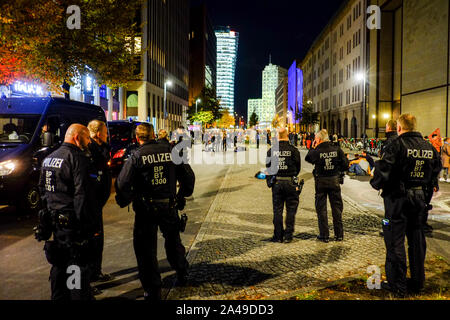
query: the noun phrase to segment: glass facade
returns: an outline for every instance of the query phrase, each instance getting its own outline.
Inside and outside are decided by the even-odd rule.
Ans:
[[[297,61],[294,61],[290,68],[288,72],[288,110],[291,117],[289,120],[289,123],[298,123],[298,121],[295,121],[295,114],[301,114],[303,106],[303,74],[302,70],[297,67]]]
[[[228,27],[220,27],[215,30],[217,41],[217,95],[221,101],[221,106],[224,108],[229,110],[230,114],[233,114],[235,109],[234,102],[235,80],[235,76],[237,57],[239,37],[239,33],[232,30]]]
[[[263,72],[262,87],[262,112],[260,116],[260,121],[267,124],[271,123],[275,116],[276,110],[276,92],[278,87],[284,78],[287,74],[287,70],[279,66],[271,64],[266,66]]]

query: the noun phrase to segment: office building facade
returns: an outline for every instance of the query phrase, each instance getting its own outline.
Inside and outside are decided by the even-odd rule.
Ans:
[[[278,87],[283,80],[287,75],[287,70],[279,66],[269,63],[265,68],[262,73],[262,113],[260,119],[261,125],[270,126],[275,116],[276,112],[276,92]]]
[[[293,130],[298,130],[299,128],[300,116],[302,112],[303,106],[303,71],[299,68],[299,64],[296,59],[292,64],[288,71],[287,85],[288,87],[288,97],[287,114],[289,118],[287,122],[293,125]]]
[[[349,137],[361,137],[363,128],[362,124],[363,120],[364,92],[366,76],[366,21],[365,17],[366,5],[366,0],[349,0],[343,4],[315,41],[300,64],[304,77],[304,89],[303,102],[311,100],[315,111],[320,113],[320,123],[318,127],[326,129],[331,133],[337,133]]]
[[[448,0],[383,0],[370,2],[379,6],[381,10],[381,29],[369,30],[370,56],[368,108],[368,135],[384,137],[386,121],[391,117],[396,118],[403,113],[410,113],[416,116],[418,121],[418,130],[424,135],[428,136],[438,127],[441,131],[442,136],[449,137],[450,69],[450,4]]]
[[[150,0],[143,3],[138,21],[142,33],[141,46],[149,49],[144,51],[136,71],[142,75],[142,80],[131,82],[126,91],[126,117],[153,123],[157,131],[162,128],[173,130],[177,127],[186,123],[186,113],[188,106],[189,92],[188,94],[189,70],[189,0]]]
[[[235,106],[235,78],[237,58],[239,39],[239,33],[233,30],[229,27],[218,27],[215,31],[217,42],[217,95],[220,99],[222,108],[227,109],[232,114],[234,114]]]
[[[201,92],[205,87],[217,90],[216,82],[217,74],[217,41],[207,8],[205,2],[191,7],[190,22],[189,45],[189,106],[194,106],[196,98],[201,94]]]
[[[262,103],[262,99],[250,99],[248,100],[247,117],[247,123],[250,123],[250,118],[253,112],[258,116],[258,123],[260,120],[260,116],[262,112],[262,108],[263,104]]]
[[[281,122],[282,126],[287,126],[291,131],[293,128],[293,118],[292,114],[288,110],[288,77],[285,77],[280,83],[276,90],[276,114]]]

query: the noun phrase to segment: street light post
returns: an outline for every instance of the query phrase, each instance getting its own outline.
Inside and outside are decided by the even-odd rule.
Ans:
[[[164,83],[164,125],[166,130],[168,130],[167,125],[166,127],[167,113],[167,89],[168,85],[170,88],[172,85],[172,81],[168,80]]]
[[[197,99],[196,102],[196,114],[198,111],[197,112],[198,103],[202,102],[201,101],[201,99]]]

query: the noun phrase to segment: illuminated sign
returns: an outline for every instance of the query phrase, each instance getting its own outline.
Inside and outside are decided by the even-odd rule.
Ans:
[[[22,94],[39,96],[43,96],[45,95],[44,91],[41,86],[36,84],[23,82],[21,81],[16,81],[12,86],[12,92],[15,93]]]
[[[85,75],[87,76],[84,76],[83,86],[83,90],[85,94],[93,94],[93,79],[89,75]]]

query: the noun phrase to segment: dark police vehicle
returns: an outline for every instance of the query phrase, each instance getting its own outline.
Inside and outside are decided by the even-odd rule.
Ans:
[[[92,120],[97,119],[106,122],[105,113],[101,107],[60,98],[25,98],[0,98],[0,205],[16,205],[23,211],[34,211],[40,208],[40,198],[37,186],[39,179],[41,162],[44,158],[60,146],[64,139],[65,134],[69,126],[74,123],[86,125]]]

